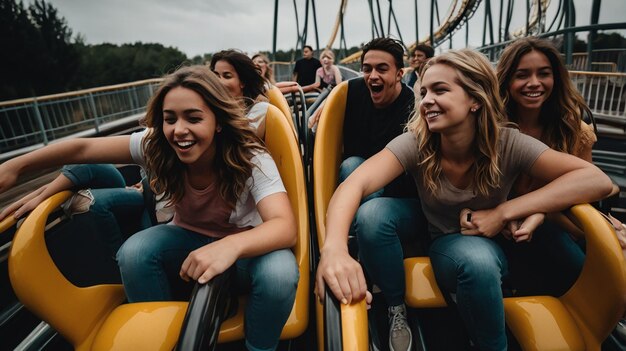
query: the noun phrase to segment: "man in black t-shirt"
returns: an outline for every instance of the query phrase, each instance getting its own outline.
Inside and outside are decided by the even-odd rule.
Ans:
[[[407,321],[406,307],[404,301],[405,281],[401,240],[414,241],[422,228],[426,231],[426,223],[417,194],[416,186],[409,175],[404,174],[385,187],[364,198],[355,216],[351,232],[356,235],[359,249],[359,257],[373,283],[379,287],[388,305],[390,331],[389,345],[391,351],[411,351],[412,337]],[[343,131],[344,153],[339,172],[339,182],[343,181],[364,161],[384,149],[388,142],[401,134],[413,111],[415,100],[412,90],[402,83],[404,50],[401,42],[388,38],[377,38],[365,45],[361,58],[363,78],[349,80]]]
[[[293,73],[293,80],[297,82],[302,88],[304,93],[315,90],[318,87],[315,83],[315,75],[318,68],[322,66],[319,60],[313,57],[313,50],[311,46],[305,45],[303,49],[303,57],[296,61]]]

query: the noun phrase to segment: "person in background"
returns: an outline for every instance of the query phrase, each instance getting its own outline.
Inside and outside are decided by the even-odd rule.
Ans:
[[[131,236],[118,251],[117,258],[128,302],[172,300],[172,287],[191,280],[205,283],[235,264],[237,288],[252,289],[245,313],[245,329],[246,345],[249,350],[273,350],[277,348],[280,334],[293,306],[298,278],[298,271],[294,256],[289,248],[296,242],[296,225],[289,201],[274,161],[248,122],[238,101],[232,97],[217,77],[205,66],[182,67],[166,77],[150,101],[145,116],[146,130],[127,136],[65,140],[0,164],[0,193],[8,190],[22,173],[59,165],[64,162],[137,163],[145,167],[152,188],[175,207],[175,214],[171,224],[154,226]]]
[[[507,350],[501,278],[507,275],[507,259],[494,237],[498,236],[508,222],[524,218],[537,212],[556,212],[577,203],[589,202],[605,197],[611,190],[611,180],[595,166],[576,157],[550,149],[545,144],[514,129],[502,127],[504,108],[498,92],[498,81],[490,62],[481,53],[464,49],[442,54],[430,60],[424,68],[420,90],[421,99],[419,107],[408,125],[408,132],[397,137],[380,152],[368,159],[339,186],[330,201],[326,221],[326,237],[316,275],[317,293],[323,293],[326,283],[337,298],[345,303],[364,298],[366,294],[365,280],[360,265],[349,256],[346,245],[348,231],[361,199],[383,187],[406,171],[413,176],[432,239],[429,254],[438,285],[444,292],[456,294],[457,307],[470,337],[479,350]],[[521,172],[543,180],[547,185],[519,197],[507,200],[511,187]],[[459,221],[462,211],[466,215]]]
[[[325,49],[320,56],[322,67],[318,68],[316,73],[315,80],[315,84],[318,84],[317,89],[319,90],[323,89],[328,86],[333,87],[340,83],[342,79],[341,73],[339,69],[334,63],[335,56],[332,50]]]
[[[417,94],[419,91],[419,76],[421,71],[427,61],[434,56],[434,49],[430,46],[426,44],[417,44],[413,50],[411,51],[409,60],[410,68],[406,70],[405,75],[405,81],[407,85],[413,89]]]
[[[311,92],[316,90],[315,77],[317,69],[321,67],[320,61],[313,56],[313,48],[309,45],[305,45],[303,49],[303,57],[296,61],[293,73],[293,80],[297,82],[302,88],[304,93]]]
[[[246,115],[259,137],[263,138],[265,134],[265,119],[269,103],[265,94],[266,90],[265,80],[261,75],[257,67],[249,57],[241,52],[234,50],[223,50],[213,55],[210,64],[211,70],[217,75],[228,90],[242,105],[245,109]]]
[[[256,66],[260,69],[261,76],[264,77],[267,82],[271,85],[275,85],[276,81],[275,80],[274,73],[272,67],[270,66],[270,62],[267,56],[262,53],[258,53],[253,55],[251,59]]]

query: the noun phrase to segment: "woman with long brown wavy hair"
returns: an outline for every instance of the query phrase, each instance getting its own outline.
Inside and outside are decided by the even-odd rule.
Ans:
[[[497,65],[497,74],[499,82],[499,91],[505,105],[507,119],[517,124],[521,132],[542,141],[552,149],[573,155],[592,163],[592,147],[597,139],[592,127],[582,119],[592,117],[591,112],[572,82],[569,73],[558,50],[550,40],[533,37],[519,38],[504,49]],[[582,231],[562,214],[557,212],[547,214],[539,213],[518,222],[512,222],[509,232],[524,233],[505,245],[508,254],[513,257],[511,267],[513,282],[520,293],[529,294],[548,294],[558,296],[566,292],[580,274],[584,261],[584,253],[569,235],[582,236]],[[514,186],[512,196],[522,195],[546,184],[541,180],[521,175]],[[534,257],[528,262],[525,257]],[[615,186],[613,192],[619,191]]]

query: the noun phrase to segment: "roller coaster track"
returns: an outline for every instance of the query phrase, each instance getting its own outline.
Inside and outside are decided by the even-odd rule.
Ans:
[[[447,39],[469,20],[474,14],[480,3],[480,0],[462,0],[460,3],[459,0],[454,0],[449,7],[447,14],[443,22],[434,33],[434,44],[431,44],[434,48]],[[351,63],[360,59],[361,51],[359,51],[341,60],[341,63]],[[428,36],[419,42],[430,44],[432,39]],[[408,47],[409,51],[416,46],[416,42]],[[334,34],[335,35],[339,24],[336,24]],[[331,44],[334,40],[334,35],[329,42]],[[341,11],[345,10],[345,7],[339,10]],[[338,16],[338,18],[344,13],[342,12]]]
[[[348,0],[342,0],[336,19],[334,27],[331,33],[331,35],[327,45],[326,44],[326,49],[331,49],[332,46],[336,38],[336,36],[339,30],[342,20],[344,14],[347,6]]]
[[[421,40],[420,42],[436,47],[450,37],[468,21],[473,16],[481,1],[479,0],[464,0],[459,4],[459,0],[454,0],[450,6],[446,17],[441,25],[433,34],[435,40],[431,40],[430,35]],[[409,50],[414,47],[417,43],[409,46]]]
[[[523,36],[540,34],[540,32],[544,30],[542,28],[545,22],[546,14],[547,9],[550,3],[550,0],[533,0],[530,7],[531,13],[528,23],[528,33],[525,26],[521,27],[514,31],[510,33],[511,39],[516,38],[523,37]],[[539,6],[541,3],[541,12]]]
[[[434,31],[432,41],[429,34],[418,42],[423,43],[436,47],[450,38],[472,18],[481,3],[481,0],[453,0],[441,25]],[[516,38],[528,35],[535,35],[542,32],[545,22],[547,9],[551,0],[531,0],[529,8],[530,12],[527,24],[509,33],[509,38]],[[338,13],[334,28],[327,46],[327,48],[331,47],[334,42],[340,26],[342,18],[346,11],[347,0],[343,0]],[[351,63],[359,60],[362,52],[359,51],[341,60],[341,63]],[[417,42],[408,46],[409,53],[417,44]]]

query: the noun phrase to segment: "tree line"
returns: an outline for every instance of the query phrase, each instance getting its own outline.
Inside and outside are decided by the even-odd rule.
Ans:
[[[177,49],[153,43],[137,43],[118,45],[106,43],[94,45],[86,44],[82,35],[73,36],[73,32],[56,8],[42,0],[36,0],[27,8],[22,1],[8,0],[0,0],[0,46],[4,54],[0,56],[0,101],[62,92],[120,83],[162,76],[188,60],[187,56]]]

